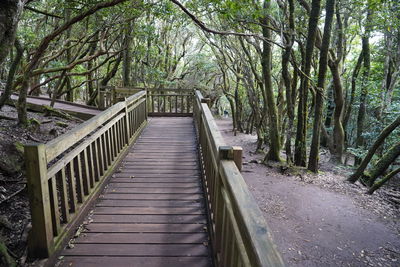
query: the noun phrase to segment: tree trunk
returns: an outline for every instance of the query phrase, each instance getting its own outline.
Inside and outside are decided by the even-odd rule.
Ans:
[[[364,173],[363,177],[362,177],[364,181],[367,181],[368,186],[372,186],[376,179],[383,174],[386,170],[396,159],[400,154],[400,142],[398,142],[398,143],[392,146],[383,156],[371,169]]]
[[[364,140],[363,135],[365,120],[367,99],[368,93],[368,85],[370,69],[370,48],[369,43],[370,25],[369,27],[371,16],[371,12],[372,11],[368,10],[366,32],[362,38],[363,56],[364,56],[363,63],[364,61],[363,68],[364,68],[363,73],[363,79],[361,87],[360,104],[358,112],[357,121],[356,145],[357,149],[364,145]],[[357,158],[355,161],[359,163],[360,159]]]
[[[339,64],[338,60],[329,64],[331,72],[333,77],[334,97],[335,105],[334,116],[333,139],[333,145],[332,150],[333,160],[337,162],[341,163],[344,149],[344,144],[345,136],[343,126],[342,124],[344,103],[343,89],[339,69]]]
[[[311,69],[312,57],[314,49],[314,45],[317,33],[318,25],[318,21],[320,12],[321,0],[312,0],[312,6],[309,19],[308,26],[308,30],[306,47],[305,56],[304,68],[303,72],[305,77],[303,77],[300,89],[299,102],[298,106],[297,127],[295,146],[295,164],[299,166],[306,166],[307,155],[306,150],[307,122],[307,105],[309,85],[309,77]]]
[[[335,107],[334,104],[334,96],[333,83],[329,84],[328,86],[327,101],[326,116],[324,124],[326,128],[330,128],[332,125],[332,120]]]
[[[264,160],[280,161],[280,150],[281,146],[280,141],[280,133],[278,115],[277,108],[275,102],[273,89],[272,82],[272,47],[270,43],[271,42],[263,41],[262,61],[261,59],[263,73],[264,85],[267,107],[268,108],[267,112],[269,120],[269,150]],[[263,35],[267,40],[271,40],[270,20],[267,16],[262,19],[263,24],[262,29]],[[264,10],[269,11],[271,2],[268,0],[264,0]]]
[[[376,151],[381,145],[390,133],[394,131],[400,124],[400,116],[396,118],[396,120],[389,125],[381,132],[376,140],[361,163],[356,172],[349,177],[348,181],[352,183],[356,182],[361,176],[371,160]]]
[[[315,106],[314,121],[313,133],[311,145],[310,155],[308,165],[308,170],[314,172],[318,172],[319,149],[320,145],[320,137],[321,129],[324,98],[325,79],[327,70],[328,59],[328,55],[331,33],[332,24],[334,12],[335,4],[335,0],[326,0],[326,14],[324,30],[320,52],[319,69],[318,81],[317,86]]]
[[[285,88],[286,103],[287,107],[288,125],[286,133],[286,143],[285,143],[286,161],[290,166],[293,162],[293,156],[291,146],[292,133],[292,129],[294,124],[294,110],[293,95],[291,79],[289,72],[289,66],[290,56],[292,51],[292,47],[294,42],[293,33],[295,31],[294,18],[294,0],[289,0],[289,29],[290,33],[288,35],[286,39],[286,45],[284,50],[282,54],[282,77],[284,82]]]
[[[0,65],[2,65],[6,57],[8,56],[10,48],[13,46],[18,25],[18,24],[25,2],[24,0],[2,0],[0,3]]]
[[[122,66],[123,86],[127,87],[132,85],[131,84],[131,63],[132,59],[130,45],[131,47],[132,37],[132,22],[128,22],[128,23],[124,31],[125,32],[124,41],[123,62]]]
[[[380,180],[374,183],[372,187],[369,189],[367,193],[370,194],[372,194],[383,185],[393,177],[397,174],[400,173],[400,168],[397,169],[391,172],[384,177]]]
[[[3,93],[0,98],[0,111],[2,108],[6,103],[9,99],[11,95],[14,88],[14,77],[18,70],[18,67],[23,56],[24,51],[20,44],[18,40],[16,38],[15,43],[15,45],[17,52],[15,57],[10,68],[7,79],[5,88]]]
[[[351,87],[350,98],[347,104],[347,106],[343,122],[343,127],[346,132],[347,132],[347,128],[348,124],[351,114],[352,110],[352,106],[354,102],[356,89],[356,84],[360,69],[361,69],[362,64],[364,57],[364,53],[362,49],[359,56],[355,67],[352,74],[351,83]]]

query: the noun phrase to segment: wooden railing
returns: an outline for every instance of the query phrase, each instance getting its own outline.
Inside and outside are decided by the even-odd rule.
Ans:
[[[241,162],[241,149],[237,147],[230,147],[226,145],[218,129],[208,106],[207,99],[203,98],[200,92],[196,91],[193,115],[195,119],[198,136],[207,201],[210,225],[210,233],[215,262],[215,266],[249,266],[253,267],[264,266],[283,266],[282,260],[271,239],[270,234],[262,213],[250,192],[238,168]]]
[[[138,88],[132,87],[133,88],[123,87],[108,86],[104,86],[99,88],[99,92],[97,102],[98,100],[98,108],[100,109],[104,109],[108,108],[117,103],[121,101],[124,101],[124,99],[130,97],[130,96],[146,89],[142,88]]]
[[[30,254],[36,257],[47,257],[60,247],[72,231],[71,225],[84,215],[90,201],[96,196],[103,185],[106,178],[111,174],[129,146],[137,138],[147,122],[146,92],[142,91],[117,104],[82,124],[66,134],[62,135],[46,144],[33,144],[25,146],[25,151],[28,189],[32,220],[32,227],[28,240]]]
[[[189,89],[147,89],[148,106],[148,110],[149,116],[192,116],[193,112],[193,103],[194,91]]]

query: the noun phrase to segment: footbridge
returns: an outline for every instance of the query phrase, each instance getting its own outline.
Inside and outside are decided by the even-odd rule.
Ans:
[[[38,258],[47,258],[47,266],[191,266],[284,266],[273,242],[263,216],[240,173],[242,156],[240,147],[227,146],[218,130],[208,105],[209,101],[198,91],[180,90],[142,90],[107,108],[101,112],[69,132],[45,144],[28,144],[25,149],[28,189],[31,208],[32,226],[28,239],[30,256]]]

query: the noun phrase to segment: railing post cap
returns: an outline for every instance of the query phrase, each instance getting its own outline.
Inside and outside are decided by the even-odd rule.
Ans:
[[[212,100],[209,98],[202,98],[201,101],[201,103],[207,103],[207,104]]]
[[[231,146],[221,146],[220,145],[219,150],[220,159],[231,160],[233,159],[233,147]]]

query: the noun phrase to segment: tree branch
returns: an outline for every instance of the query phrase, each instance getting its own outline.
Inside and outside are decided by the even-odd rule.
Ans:
[[[271,40],[267,39],[262,36],[256,34],[244,33],[235,32],[229,31],[220,31],[213,29],[210,28],[205,25],[205,23],[200,20],[180,3],[179,1],[175,0],[169,0],[172,2],[176,5],[196,23],[202,30],[213,34],[224,35],[228,35],[240,37],[251,37],[265,41],[278,46],[281,48],[285,48],[282,45],[275,42]]]
[[[63,17],[53,14],[43,11],[33,8],[34,7],[25,6],[24,8],[33,12],[41,14],[48,16],[57,18],[62,19],[63,19]]]

